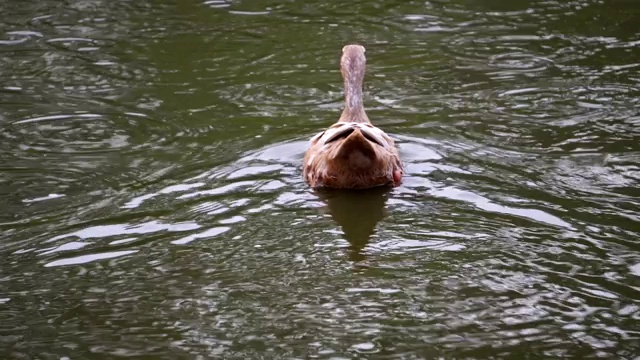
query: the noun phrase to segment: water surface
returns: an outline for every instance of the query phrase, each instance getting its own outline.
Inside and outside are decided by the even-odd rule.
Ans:
[[[361,1],[316,3],[305,1],[49,1],[27,2],[0,0],[0,311],[0,357],[51,359],[115,358],[162,359],[221,358],[440,358],[453,359],[594,358],[633,359],[640,354],[640,53],[640,6],[633,0],[519,1]],[[366,106],[371,120],[396,138],[408,173],[402,186],[391,191],[377,190],[355,193],[310,191],[301,179],[301,162],[307,139],[339,118],[342,98],[338,60],[342,45],[354,42],[367,46]]]

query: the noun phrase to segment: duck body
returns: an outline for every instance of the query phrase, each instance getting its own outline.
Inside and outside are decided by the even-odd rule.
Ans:
[[[339,120],[327,129],[311,139],[309,149],[305,152],[303,175],[307,183],[314,188],[327,188],[360,189],[382,186],[399,186],[402,180],[403,166],[393,140],[382,130],[371,124],[364,109],[362,95],[362,86],[366,61],[364,54],[365,48],[359,45],[347,45],[343,49],[341,60],[341,70],[345,85],[345,107]]]

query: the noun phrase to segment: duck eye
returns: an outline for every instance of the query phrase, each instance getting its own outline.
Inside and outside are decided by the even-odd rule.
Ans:
[[[314,144],[316,144],[324,135],[326,131],[321,132],[323,133],[318,134],[311,139],[311,143]]]
[[[384,147],[384,144],[381,143],[379,139],[373,136],[369,133],[365,131],[362,132],[365,138],[371,142],[376,144],[382,147]]]
[[[354,130],[354,128],[350,127],[347,128],[334,134],[324,142],[327,144],[342,138],[345,138],[351,134]]]

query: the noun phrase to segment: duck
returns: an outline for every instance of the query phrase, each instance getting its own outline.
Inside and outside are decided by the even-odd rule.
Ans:
[[[381,187],[395,187],[401,184],[404,172],[403,165],[393,139],[382,130],[371,123],[365,111],[363,100],[363,83],[366,65],[365,46],[353,44],[343,47],[340,62],[340,68],[344,83],[344,108],[337,122],[311,138],[303,160],[303,176],[307,184],[313,188],[362,189]]]

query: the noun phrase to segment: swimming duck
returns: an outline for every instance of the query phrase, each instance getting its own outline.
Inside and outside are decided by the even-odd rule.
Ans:
[[[383,186],[400,186],[403,173],[403,167],[393,140],[385,132],[371,124],[363,105],[363,81],[366,63],[365,48],[359,45],[345,45],[342,50],[340,66],[344,82],[345,102],[344,109],[338,121],[327,129],[311,139],[309,148],[305,154],[303,175],[307,183],[314,188],[330,188],[359,189]]]

